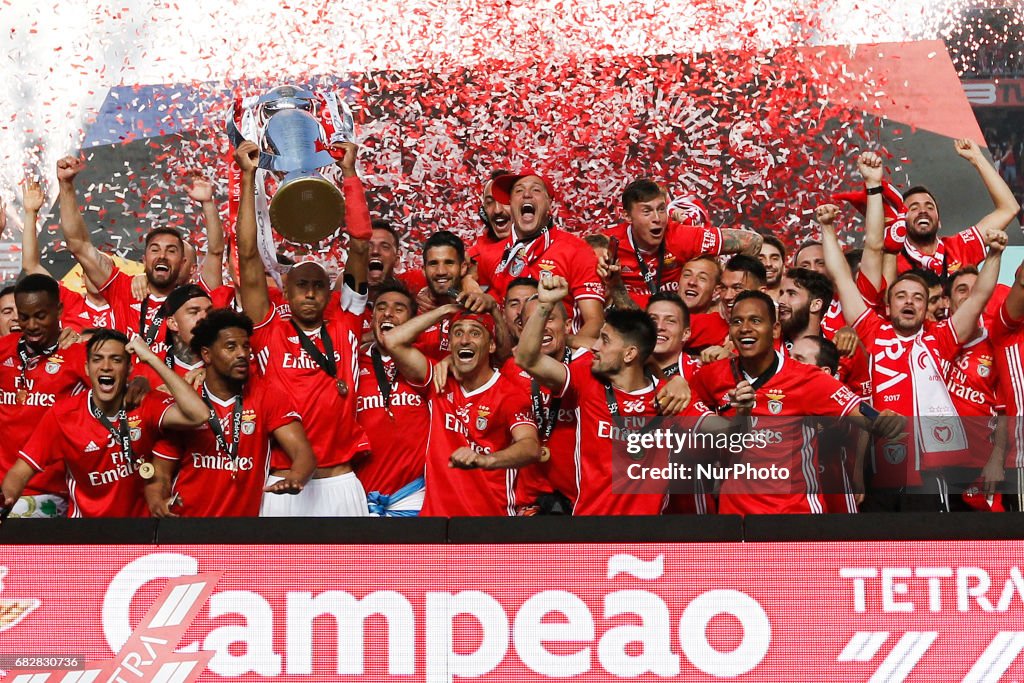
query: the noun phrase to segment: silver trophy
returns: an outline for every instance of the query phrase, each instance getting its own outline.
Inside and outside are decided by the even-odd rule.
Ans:
[[[272,228],[291,242],[314,244],[338,230],[344,219],[344,198],[337,186],[322,175],[321,170],[336,163],[323,137],[323,130],[315,115],[317,103],[315,94],[295,86],[286,85],[274,88],[258,98],[254,106],[261,137],[257,142],[261,148],[259,167],[275,174],[279,186],[270,201],[269,212]],[[245,139],[233,121],[229,119],[228,133],[236,147]]]

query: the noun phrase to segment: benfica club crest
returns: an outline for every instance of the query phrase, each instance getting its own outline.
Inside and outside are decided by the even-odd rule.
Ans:
[[[785,396],[783,392],[775,390],[767,392],[768,401],[767,406],[770,413],[774,415],[777,415],[781,413],[783,409],[783,400]]]
[[[986,378],[990,375],[992,359],[987,356],[983,356],[979,361],[977,372],[981,378]]]
[[[243,421],[241,428],[242,433],[246,435],[252,435],[255,431],[255,422],[251,421]]]
[[[48,362],[45,367],[46,372],[52,375],[57,374],[60,370],[61,364],[54,362]]]
[[[888,463],[895,465],[902,463],[906,458],[906,447],[902,444],[886,444],[883,449],[883,456]]]
[[[137,441],[141,439],[142,432],[140,428],[130,428],[130,441]]]
[[[477,431],[483,431],[487,429],[489,414],[490,412],[488,407],[484,406],[480,406],[477,410],[477,413],[475,423],[475,427]]]

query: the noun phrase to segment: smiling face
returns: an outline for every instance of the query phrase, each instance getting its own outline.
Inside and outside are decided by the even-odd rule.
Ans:
[[[88,355],[86,363],[86,371],[90,379],[94,396],[98,402],[113,403],[123,393],[131,367],[128,354],[123,344],[115,340],[107,339],[94,344]]]
[[[729,321],[729,335],[741,359],[756,362],[774,353],[774,341],[780,333],[779,323],[772,323],[770,313],[767,309],[767,303],[760,299],[743,299],[734,306]]]
[[[179,273],[184,262],[183,244],[181,240],[170,234],[156,234],[150,240],[146,248],[144,256],[144,269],[149,284],[158,291],[163,291],[176,286]]]
[[[386,229],[374,228],[369,243],[368,270],[368,282],[370,286],[378,285],[392,275],[399,256],[399,249],[393,234]]]
[[[622,371],[629,359],[635,356],[639,352],[634,345],[627,345],[622,335],[612,326],[605,324],[601,329],[597,338],[591,347],[592,359],[591,372],[598,377],[609,378]]]
[[[904,202],[907,210],[906,215],[906,223],[908,235],[917,241],[926,242],[934,238],[939,228],[939,212],[934,198],[928,192],[917,192],[905,198]]]
[[[768,288],[773,289],[779,286],[785,266],[782,254],[775,245],[765,242],[762,247],[759,257],[766,270],[767,282]]]
[[[654,323],[656,330],[656,343],[653,353],[658,358],[678,355],[681,351],[690,334],[689,328],[684,325],[683,315],[678,306],[670,301],[658,301],[648,304],[647,313]]]
[[[482,207],[491,230],[497,239],[503,240],[510,234],[512,222],[511,210],[509,206],[501,203],[495,199],[492,190],[494,181],[489,181],[485,184],[482,196]]]
[[[791,339],[797,333],[806,329],[810,323],[811,307],[812,302],[808,291],[799,285],[792,278],[784,277],[781,282],[780,293],[778,301],[778,318],[784,333]]]
[[[496,348],[490,333],[485,327],[475,320],[459,320],[451,326],[449,333],[449,344],[452,352],[453,366],[462,376],[472,373],[485,366],[489,366],[490,356]]]
[[[632,204],[628,213],[628,217],[634,237],[639,243],[640,247],[648,251],[656,248],[661,244],[664,237],[668,219],[668,206],[666,197],[662,195],[648,201],[639,201]]]
[[[923,283],[910,279],[905,279],[897,282],[889,288],[888,297],[890,312],[890,321],[896,331],[903,336],[909,336],[915,334],[921,329],[927,313],[928,291]]]
[[[409,320],[412,316],[412,304],[409,298],[400,292],[389,291],[378,296],[373,305],[372,320],[372,328],[375,339],[380,343],[381,333],[391,330]]]
[[[330,297],[330,287],[327,274],[322,268],[313,263],[304,263],[294,267],[288,272],[285,284],[285,293],[294,319],[303,325],[318,325],[323,319],[323,315]]]
[[[454,247],[446,246],[435,246],[425,252],[423,257],[424,265],[424,274],[430,291],[434,298],[440,300],[446,298],[448,290],[452,288],[459,289],[461,284],[462,277],[466,274],[467,264],[459,257],[459,253]]]
[[[569,334],[571,334],[571,320],[567,319],[566,312],[563,305],[559,304],[553,307],[544,327],[542,338],[541,350],[543,354],[561,361]],[[529,320],[540,304],[538,300],[534,299],[526,303],[522,316],[523,320]]]
[[[0,337],[12,332],[21,330],[18,322],[18,313],[15,301],[15,297],[13,293],[8,293],[0,297]]]
[[[531,236],[539,232],[547,224],[550,213],[552,200],[543,181],[540,177],[531,175],[520,179],[513,185],[510,194],[510,208],[512,219],[518,229],[520,236]]]
[[[712,303],[715,290],[718,284],[719,272],[715,264],[707,259],[698,259],[686,263],[680,278],[680,288],[679,293],[684,302],[691,313],[704,313]]]

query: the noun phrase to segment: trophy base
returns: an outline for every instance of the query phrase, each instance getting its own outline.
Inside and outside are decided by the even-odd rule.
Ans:
[[[342,226],[344,218],[344,198],[339,189],[331,182],[316,172],[299,172],[289,173],[271,199],[269,210],[272,226],[282,236],[292,242],[311,244],[317,243],[335,232]]]

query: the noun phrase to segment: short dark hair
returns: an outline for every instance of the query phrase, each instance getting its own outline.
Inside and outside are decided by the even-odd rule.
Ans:
[[[423,244],[422,250],[422,254],[424,258],[429,250],[434,248],[449,247],[455,249],[461,262],[465,260],[465,245],[462,239],[452,232],[445,230],[440,230],[431,234]]]
[[[506,288],[506,292],[516,287],[527,286],[535,288],[535,289],[539,287],[538,281],[534,278],[527,276],[519,276],[509,282]]]
[[[499,168],[491,171],[489,175],[489,180],[493,181],[499,177],[505,175],[509,175],[513,173],[510,169],[503,168]]]
[[[190,348],[196,356],[200,356],[202,348],[210,348],[217,339],[222,330],[232,328],[243,329],[251,337],[253,333],[253,323],[249,317],[230,308],[218,308],[210,311],[205,318],[198,322],[193,329],[193,335]]]
[[[608,248],[610,243],[608,234],[600,232],[592,233],[584,236],[583,239],[591,248]]]
[[[640,178],[629,183],[624,190],[622,194],[622,205],[627,214],[635,203],[651,201],[662,196],[667,196],[665,189],[652,179],[648,178]]]
[[[889,286],[885,294],[887,303],[891,298],[891,293],[896,284],[905,281],[912,281],[918,283],[924,288],[926,296],[927,298],[931,286],[918,272],[911,270],[900,274]]]
[[[799,254],[805,249],[812,247],[824,247],[820,241],[816,240],[809,239],[801,243],[794,253],[793,265],[797,265],[796,264],[799,258]]]
[[[145,236],[145,246],[148,247],[153,240],[160,235],[167,235],[175,237],[184,251],[184,239],[181,233],[176,229],[169,226],[162,226],[151,229]]]
[[[374,288],[374,301],[383,295],[389,293],[397,293],[402,295],[408,299],[410,307],[410,314],[415,317],[418,313],[418,305],[414,296],[400,280],[394,278],[390,278]]]
[[[682,320],[684,327],[689,328],[690,324],[690,315],[685,303],[677,293],[665,291],[658,291],[649,298],[646,310],[649,310],[651,305],[658,302],[668,302],[680,308]]]
[[[16,295],[46,293],[55,305],[60,303],[60,285],[56,280],[48,275],[37,273],[33,273],[25,276],[14,285],[13,293]]]
[[[943,284],[940,276],[930,269],[919,268],[915,268],[903,273],[906,274],[914,274],[926,283],[928,289]]]
[[[818,349],[818,356],[816,364],[819,367],[828,369],[834,376],[838,371],[840,355],[837,346],[831,341],[818,335],[809,335],[803,338],[814,341],[817,345]]]
[[[0,289],[0,297],[9,295],[13,295],[15,291],[15,285],[8,285]]]
[[[636,309],[611,308],[607,311],[605,317],[605,323],[615,329],[624,339],[628,343],[638,347],[641,365],[647,360],[653,351],[656,344],[657,331],[650,317],[643,311]]]
[[[948,276],[946,285],[944,289],[947,296],[951,294],[956,280],[960,277],[966,275],[980,275],[980,272],[976,266],[971,265],[967,265],[960,268]],[[3,296],[2,292],[0,292],[0,296]]]
[[[129,341],[126,335],[116,330],[108,328],[93,328],[83,332],[83,337],[88,331],[89,337],[86,346],[86,357],[88,358],[96,347],[106,341],[113,341],[121,344],[126,347]]]
[[[736,307],[741,301],[753,299],[760,301],[765,304],[768,311],[768,316],[771,324],[775,324],[777,320],[777,314],[775,301],[766,293],[759,290],[744,290],[737,295],[733,304],[733,311],[735,311]]]
[[[938,209],[938,202],[933,193],[924,185],[915,185],[903,192],[902,195],[905,202],[908,197],[917,194],[928,194]]]
[[[724,270],[732,272],[744,272],[752,276],[755,280],[755,286],[762,287],[767,284],[767,278],[766,269],[759,259],[745,254],[736,254],[729,259],[724,266]]]
[[[772,234],[763,234],[762,232],[763,245],[770,245],[776,248],[779,251],[784,263],[787,256],[787,251],[785,245],[779,238]]]
[[[834,287],[829,279],[820,273],[806,268],[791,268],[786,271],[785,276],[807,291],[812,299],[816,298],[822,300],[824,309],[828,307],[835,293]]]
[[[371,222],[371,230],[384,230],[390,233],[394,240],[396,248],[400,246],[400,236],[389,220],[384,219],[373,219]]]

